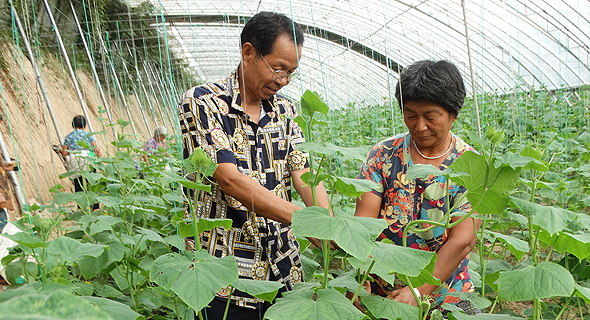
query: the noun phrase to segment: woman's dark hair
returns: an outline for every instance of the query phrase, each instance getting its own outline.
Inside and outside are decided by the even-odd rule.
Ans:
[[[457,116],[464,103],[466,92],[462,76],[457,67],[451,62],[444,60],[436,61],[424,60],[413,63],[402,71],[400,78],[396,86],[395,96],[402,110],[405,103],[409,101],[418,103],[423,102],[433,103],[442,107],[453,116]]]
[[[271,12],[259,12],[248,21],[241,32],[241,45],[249,42],[256,49],[257,53],[263,56],[267,55],[271,53],[275,42],[279,35],[285,34],[291,40],[300,46],[304,43],[304,36],[298,24],[283,14]]]
[[[83,115],[78,115],[74,117],[72,121],[72,127],[75,128],[80,128],[82,129],[86,127],[87,120],[86,119]]]

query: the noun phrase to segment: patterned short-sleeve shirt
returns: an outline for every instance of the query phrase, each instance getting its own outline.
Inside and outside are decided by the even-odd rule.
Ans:
[[[375,145],[369,153],[367,161],[362,167],[358,178],[371,180],[383,186],[383,192],[372,191],[382,197],[382,206],[378,217],[388,222],[388,228],[380,235],[380,239],[389,239],[397,245],[402,245],[403,233],[408,223],[414,220],[425,220],[440,221],[448,210],[468,212],[472,209],[465,196],[466,191],[464,187],[452,184],[448,186],[445,177],[431,175],[427,180],[409,180],[405,178],[408,168],[413,165],[410,153],[410,135],[406,133],[389,138]],[[431,294],[439,307],[444,303],[457,303],[459,299],[451,296],[443,297],[446,292],[472,292],[473,288],[468,269],[469,256],[466,256],[458,267],[448,279],[436,290]],[[407,246],[417,249],[429,251],[438,251],[447,239],[448,232],[442,227],[437,227],[428,231],[407,234]],[[475,150],[455,135],[456,142],[449,155],[443,162],[439,169],[443,170],[452,164],[454,160],[467,150]],[[404,283],[400,281],[393,284],[388,283],[382,279],[377,279],[375,285],[376,292],[385,295],[394,290],[404,287]],[[449,200],[448,207],[445,189],[449,190]],[[431,224],[422,224],[419,228],[426,229]]]
[[[188,157],[196,148],[201,147],[217,163],[234,163],[240,172],[252,178],[254,183],[258,183],[287,201],[291,201],[291,171],[308,168],[308,155],[298,150],[295,145],[304,141],[301,129],[292,119],[297,116],[296,109],[290,101],[279,95],[275,95],[261,102],[262,110],[258,125],[242,109],[236,70],[230,76],[222,81],[193,88],[186,92],[178,110],[184,145],[184,157]],[[197,218],[225,218],[234,220],[230,229],[220,227],[200,234],[201,246],[217,257],[232,255],[236,258],[240,277],[261,280],[271,280],[283,282],[287,290],[291,289],[293,284],[302,280],[302,274],[299,247],[290,226],[257,215],[230,196],[224,193],[217,184],[213,184],[211,193],[200,191],[190,197],[195,203]],[[234,289],[230,303],[251,308],[258,308],[263,301]],[[216,294],[218,298],[226,299],[230,289],[224,288]]]
[[[159,148],[162,147],[166,151],[167,147],[165,142],[157,142],[155,138],[154,137],[150,137],[146,142],[144,146],[144,150],[148,153],[150,154],[154,154],[158,152]]]
[[[88,132],[84,130],[80,129],[76,129],[70,133],[65,137],[64,141],[64,145],[66,145],[68,149],[73,150],[80,150],[83,148],[82,147],[78,145],[78,141],[85,141],[88,145],[92,145],[93,142],[97,142],[94,136],[87,136]]]

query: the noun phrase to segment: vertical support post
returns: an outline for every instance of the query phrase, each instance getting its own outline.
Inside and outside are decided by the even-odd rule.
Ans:
[[[127,102],[114,67],[114,63],[108,54],[104,41],[101,34],[99,32],[98,34],[102,49],[104,52],[106,56],[112,72],[117,87],[121,96],[121,99],[125,108],[130,122],[132,127],[133,133],[137,135],[137,131],[133,120],[131,116]]]
[[[86,117],[87,121],[90,131],[94,131],[88,112],[87,107],[85,103],[79,87],[77,79],[69,59],[67,51],[63,43],[58,27],[56,23],[51,9],[47,0],[43,0],[46,9],[50,20],[53,26],[58,43],[69,71],[70,75],[72,81],[79,100],[81,106],[85,117]]]
[[[107,100],[105,95],[99,78],[97,72],[93,57],[92,56],[89,49],[82,29],[76,13],[73,5],[70,0],[70,5],[75,21],[77,27],[81,37],[85,50],[88,59],[91,67],[92,72],[96,82],[100,96],[106,111],[109,122],[109,124],[113,124],[113,118],[110,109],[110,105]],[[112,127],[113,134],[115,139],[117,136],[115,127]]]
[[[22,39],[34,72],[47,108],[50,115],[59,140],[60,145],[64,140],[64,139],[60,130],[59,126],[49,99],[47,93],[46,89],[38,67],[36,61],[35,56],[32,51],[28,38],[21,23],[17,13],[14,7],[12,0],[10,0],[11,6],[11,10],[14,16],[15,21],[20,35]]]
[[[461,4],[463,12],[464,23],[467,48],[468,55],[469,61],[470,74],[472,87],[474,104],[476,113],[478,135],[481,139],[482,133],[480,119],[478,103],[477,99],[475,82],[472,61],[472,57],[470,47],[470,41],[468,31],[468,27],[466,18],[465,1],[461,0]]]

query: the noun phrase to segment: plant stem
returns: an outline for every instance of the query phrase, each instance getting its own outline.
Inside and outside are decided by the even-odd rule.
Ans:
[[[227,297],[227,301],[224,313],[223,320],[226,320],[229,308],[231,302],[231,298],[233,290],[234,287],[230,285],[229,288],[230,289],[228,299]]]
[[[484,256],[485,251],[484,244],[484,233],[487,220],[483,220],[482,223],[481,227],[480,248],[480,261],[481,283],[482,283],[481,290],[481,296],[485,298],[485,272],[486,266]],[[492,251],[495,244],[495,240],[492,246]]]
[[[322,246],[324,265],[324,271],[323,288],[326,289],[328,288],[328,272],[330,259],[329,256],[329,241],[331,240],[321,240],[322,242]]]
[[[358,295],[366,280],[371,270],[375,263],[375,261],[374,259],[371,263],[371,264],[363,276],[363,277],[353,297],[352,296],[351,302],[355,303],[354,302]]]

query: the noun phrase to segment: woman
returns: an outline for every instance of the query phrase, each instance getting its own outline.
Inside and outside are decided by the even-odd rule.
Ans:
[[[145,144],[144,149],[147,152],[143,156],[144,161],[146,161],[149,165],[150,163],[148,154],[152,155],[158,152],[159,148],[162,147],[165,151],[167,148],[165,141],[167,134],[167,129],[163,126],[158,126],[154,132],[154,136],[149,138]]]
[[[383,185],[383,192],[365,192],[358,201],[355,215],[385,219],[390,226],[380,235],[380,239],[388,238],[397,245],[402,245],[403,232],[409,222],[417,219],[439,221],[451,207],[466,212],[471,211],[471,206],[464,196],[465,187],[449,186],[449,206],[445,194],[446,178],[432,176],[426,180],[406,180],[405,175],[409,167],[415,164],[430,164],[441,169],[448,167],[463,152],[473,149],[450,131],[451,127],[464,103],[465,90],[460,71],[449,61],[419,61],[405,68],[396,87],[396,96],[409,132],[384,140],[372,148],[358,178],[371,180]],[[435,266],[434,276],[442,281],[442,286],[426,284],[416,288],[421,297],[430,296],[435,300],[438,308],[445,303],[455,304],[471,314],[468,303],[454,297],[442,295],[448,292],[474,291],[468,271],[469,254],[474,246],[476,239],[473,219],[469,218],[450,229],[438,227],[427,232],[407,233],[407,245],[413,248],[437,252],[438,259]],[[402,281],[391,284],[377,278],[372,284],[371,291],[406,304],[417,305],[411,290]],[[450,221],[457,221],[461,217],[453,216]],[[474,225],[479,229],[479,219]]]

